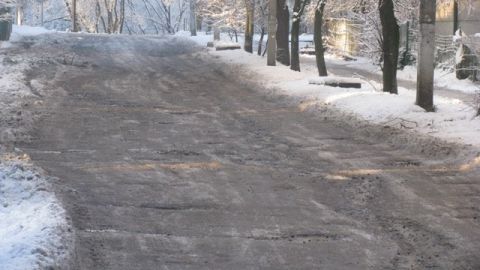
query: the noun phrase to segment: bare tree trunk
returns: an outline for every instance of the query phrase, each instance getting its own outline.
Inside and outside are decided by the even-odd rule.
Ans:
[[[97,18],[97,25],[99,20],[100,21],[101,21],[103,29],[103,30],[106,34],[107,30],[107,26],[105,22],[105,20],[102,14],[101,6],[98,0],[96,2],[96,8],[95,10]],[[99,30],[97,26],[96,29],[97,33],[99,33]]]
[[[301,13],[302,0],[295,0],[294,5],[294,10],[293,8],[294,15],[292,19],[291,40],[291,61],[290,66],[291,70],[298,71],[300,71],[299,48],[299,38],[300,26],[302,11]]]
[[[417,76],[417,95],[416,104],[428,111],[434,111],[433,95],[434,79],[434,62],[435,40],[435,32],[436,0],[422,0],[420,3],[420,41],[418,53]]]
[[[290,65],[289,37],[289,12],[288,7],[286,4],[286,0],[277,0],[277,12],[276,16],[277,20],[277,33],[276,37],[277,47],[276,59],[281,63],[288,66]]]
[[[125,20],[125,0],[121,0],[120,5],[120,17],[119,28],[119,32],[120,34],[124,32],[123,31]]]
[[[292,23],[291,38],[291,59],[290,68],[295,71],[300,71],[299,52],[299,34],[300,22],[296,21]]]
[[[261,27],[261,31],[260,38],[258,46],[257,54],[260,56],[262,53],[262,49],[263,43],[265,32],[265,27]]]
[[[459,28],[459,13],[458,0],[454,0],[453,7],[453,34],[454,36],[456,32]]]
[[[197,27],[197,31],[202,31],[203,18],[201,16],[197,16],[196,27]]]
[[[268,35],[266,47],[266,51],[268,51],[267,60],[267,65],[270,66],[275,66],[276,64],[277,36],[277,1],[275,0],[269,0],[269,4],[268,25]]]
[[[40,17],[41,22],[41,26],[45,25],[44,24],[44,0],[41,0],[40,5],[41,5],[40,10],[41,8],[41,19]]]
[[[197,23],[196,21],[197,25],[197,31],[202,31],[202,29],[203,19],[201,15],[198,15],[197,18]]]
[[[379,9],[382,28],[383,46],[383,91],[395,94],[398,94],[397,77],[397,69],[399,53],[399,28],[396,17],[395,17],[393,0],[379,0]]]
[[[213,38],[214,36],[214,41],[219,41],[220,39],[220,32],[217,26],[214,26],[214,30],[213,31],[214,33]]]
[[[190,30],[191,36],[196,36],[197,34],[197,29],[196,22],[197,24],[196,13],[196,0],[190,0]]]
[[[255,0],[245,0],[246,12],[246,18],[245,33],[244,46],[244,50],[251,53],[253,52],[253,46],[254,24],[254,18],[255,4]]]
[[[172,23],[171,6],[168,6],[167,18],[167,22],[168,32],[169,34],[173,34],[172,28],[173,30]]]
[[[24,10],[23,9],[23,4],[19,3],[18,5],[17,3],[16,14],[16,24],[18,25],[22,25],[23,23]]]
[[[105,7],[107,14],[107,33],[111,34],[113,31],[113,12],[112,10],[109,6],[107,0],[104,0]]]
[[[78,31],[77,24],[77,2],[78,1],[74,0],[72,2],[72,30],[73,32],[77,32]]]
[[[328,76],[327,70],[325,62],[324,52],[325,50],[323,44],[322,28],[323,24],[324,9],[326,4],[326,0],[320,0],[319,5],[315,11],[314,26],[314,34],[315,50],[316,62],[319,76]]]

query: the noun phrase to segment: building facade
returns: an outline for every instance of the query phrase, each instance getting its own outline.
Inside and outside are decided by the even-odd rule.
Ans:
[[[455,31],[459,28],[468,35],[472,35],[476,33],[480,33],[480,0],[472,0],[470,4],[457,4],[455,0],[451,0],[440,3],[437,9],[437,14],[436,31],[437,35],[453,35]]]

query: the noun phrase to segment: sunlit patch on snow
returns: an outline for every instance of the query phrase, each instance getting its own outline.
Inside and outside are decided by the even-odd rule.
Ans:
[[[298,105],[298,109],[302,112],[306,111],[307,109],[314,106],[318,104],[320,102],[317,100],[307,100],[302,102]]]
[[[363,94],[362,92],[346,92],[348,93],[343,93],[330,96],[325,99],[325,103],[330,104],[338,100],[350,97],[357,96]]]
[[[253,115],[260,114],[258,115],[263,115],[269,113],[279,113],[292,112],[291,110],[287,109],[281,109],[263,110],[259,110],[247,109],[243,109],[245,110],[240,110],[235,112],[239,114]]]
[[[466,163],[458,165],[450,164],[452,165],[438,165],[426,166],[404,167],[399,168],[399,167],[377,169],[365,168],[361,169],[343,170],[337,171],[326,176],[327,179],[336,180],[348,180],[347,176],[348,177],[357,176],[361,176],[376,175],[384,173],[396,173],[410,171],[435,172],[435,173],[450,172],[467,172],[471,171],[480,167],[480,157],[476,157],[476,158]]]
[[[337,175],[350,176],[356,176],[369,175],[378,174],[385,170],[379,169],[355,169],[353,170],[344,170],[337,172],[336,176]]]
[[[26,154],[20,155],[19,156],[11,154],[2,154],[4,155],[0,156],[0,160],[7,161],[26,161],[26,162],[31,160],[30,156]]]
[[[460,170],[463,171],[470,171],[474,169],[479,167],[480,165],[480,156],[478,157],[477,157],[471,161],[467,163],[460,166]]]
[[[217,170],[223,167],[222,164],[216,161],[210,162],[201,162],[179,163],[153,163],[131,164],[117,164],[95,165],[90,165],[79,167],[82,169],[95,172],[102,171],[118,171],[122,172],[137,171],[147,171],[160,169],[175,170],[189,170],[194,169],[213,170]]]
[[[324,177],[328,180],[334,180],[341,181],[348,180],[351,179],[343,175],[333,174],[329,174]]]

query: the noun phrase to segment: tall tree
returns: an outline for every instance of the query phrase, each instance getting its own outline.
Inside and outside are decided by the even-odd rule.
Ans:
[[[325,60],[324,53],[325,49],[323,43],[322,27],[324,22],[323,18],[324,16],[325,6],[328,0],[318,0],[317,5],[315,9],[314,22],[314,36],[315,50],[316,62],[319,76],[328,76]]]
[[[264,37],[267,31],[267,28],[269,16],[269,2],[271,1],[265,0],[258,0],[256,7],[255,24],[257,28],[260,32],[260,39],[258,43],[257,53],[258,55],[262,55],[263,49]]]
[[[255,4],[255,0],[245,0],[246,18],[245,31],[244,46],[244,50],[250,53],[254,52],[253,51],[253,46],[254,26],[254,22]]]
[[[291,59],[290,68],[295,71],[300,71],[299,47],[299,36],[301,19],[303,14],[305,10],[305,7],[310,0],[295,0],[294,3],[293,14],[292,18],[291,39]]]
[[[16,23],[17,25],[21,25],[23,24],[24,16],[24,7],[26,3],[26,1],[24,0],[17,0],[16,3]]]
[[[289,10],[286,4],[286,0],[276,0],[277,5],[276,8],[277,29],[276,34],[276,38],[277,48],[276,57],[279,62],[287,66],[291,65],[290,64],[290,60],[289,37]]]
[[[245,29],[246,13],[245,2],[241,1],[233,0],[199,0],[199,6],[198,11],[208,24],[214,29],[231,32],[235,35],[239,31],[241,31],[241,29]]]
[[[72,2],[72,30],[73,32],[77,32],[78,30],[77,10],[77,2],[78,1],[74,0]]]
[[[459,1],[455,0],[453,2],[453,34],[454,36],[456,32],[459,28],[459,9],[458,2]]]
[[[197,28],[196,23],[197,19],[196,14],[196,0],[190,0],[190,27],[191,36],[196,36],[197,34]]]
[[[382,37],[383,43],[382,47],[383,57],[383,91],[395,94],[398,94],[397,77],[397,69],[399,54],[399,40],[400,42],[399,28],[395,14],[395,12],[393,0],[379,0],[378,8],[379,8],[380,17],[382,28]]]
[[[125,16],[125,0],[104,0],[102,5],[97,1],[97,7],[98,9],[97,14],[99,17],[103,27],[104,32],[111,34],[114,33],[121,33],[123,29],[123,24]]]
[[[435,32],[436,0],[421,0],[420,5],[420,16],[419,20],[420,24],[420,40],[418,52],[417,81],[417,95],[416,104],[428,111],[434,111],[433,97],[434,77],[434,62],[435,40]]]
[[[277,9],[277,5],[276,1],[270,0],[269,3],[268,29],[268,39],[267,44],[268,48],[267,49],[268,53],[267,58],[267,65],[270,66],[275,66],[276,64],[276,59],[277,37],[277,29],[276,25],[277,15],[278,10]]]

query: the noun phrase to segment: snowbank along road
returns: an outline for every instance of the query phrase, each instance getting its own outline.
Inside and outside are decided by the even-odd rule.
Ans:
[[[27,39],[11,53],[23,53],[39,59],[26,78],[35,81],[36,90],[43,99],[29,109],[41,116],[31,132],[32,140],[16,144],[50,174],[60,179],[55,185],[75,228],[76,244],[75,269],[392,269],[480,269],[480,181],[472,166],[448,165],[368,137],[363,137],[322,114],[305,113],[279,98],[262,94],[243,82],[241,74],[206,58],[203,50],[185,39],[174,37],[146,37],[51,34]]]

